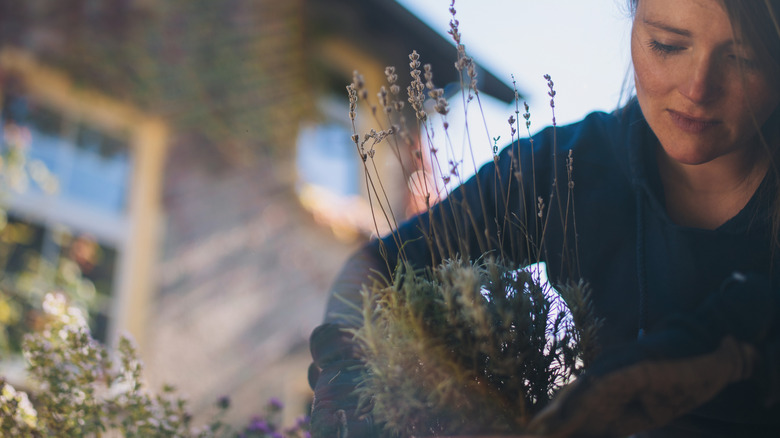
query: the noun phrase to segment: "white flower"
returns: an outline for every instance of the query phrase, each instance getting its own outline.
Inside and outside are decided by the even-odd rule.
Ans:
[[[69,306],[67,310],[68,319],[67,323],[77,326],[82,329],[87,327],[87,323],[82,311],[78,308],[73,306]]]
[[[50,315],[57,316],[64,315],[66,310],[67,302],[66,298],[63,294],[59,293],[47,293],[44,299],[43,305],[43,309],[46,313]]]
[[[5,382],[0,393],[0,401],[7,402],[13,400],[15,400],[17,404],[17,409],[13,416],[16,423],[23,423],[31,428],[35,428],[37,423],[37,412],[33,406],[25,392],[18,392],[9,384]]]

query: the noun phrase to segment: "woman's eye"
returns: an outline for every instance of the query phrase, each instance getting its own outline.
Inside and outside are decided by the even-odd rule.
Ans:
[[[664,55],[676,53],[685,49],[683,47],[664,44],[659,42],[655,40],[651,40],[649,45],[652,50]]]

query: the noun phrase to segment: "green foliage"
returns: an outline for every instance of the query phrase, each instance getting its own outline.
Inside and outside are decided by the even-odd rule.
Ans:
[[[132,341],[122,336],[114,357],[100,344],[92,338],[84,318],[79,310],[69,305],[63,295],[49,294],[42,307],[50,318],[42,332],[26,336],[24,347],[24,355],[28,362],[28,372],[33,383],[32,400],[23,392],[16,391],[6,380],[0,380],[0,435],[28,437],[114,436],[133,437],[176,437],[209,438],[238,436],[239,432],[221,420],[230,404],[226,396],[217,402],[218,413],[208,425],[198,427],[193,424],[186,400],[176,395],[173,387],[165,386],[158,395],[148,391],[143,382],[143,368]],[[247,437],[300,438],[306,435],[306,420],[301,420],[294,426],[283,431],[278,427],[282,405],[273,399],[266,408],[264,415],[253,418],[240,432]]]
[[[524,270],[489,259],[478,263],[449,261],[433,269],[419,272],[401,264],[390,285],[379,280],[364,289],[363,326],[353,331],[368,369],[359,390],[363,403],[372,404],[375,420],[386,424],[386,430],[394,436],[520,432],[535,413],[545,406],[559,389],[574,378],[595,353],[595,335],[598,324],[588,303],[588,289],[583,283],[558,286],[560,293],[542,284],[532,267]]]

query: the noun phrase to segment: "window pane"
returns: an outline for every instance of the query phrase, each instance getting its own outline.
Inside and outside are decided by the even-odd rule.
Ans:
[[[63,121],[60,115],[59,115],[53,111],[41,106],[33,106],[29,112],[25,112],[27,116],[26,121],[23,119],[18,119],[18,123],[24,124],[24,123],[28,124],[30,128],[48,137],[58,137],[62,135],[62,129]]]
[[[358,194],[360,170],[357,154],[354,144],[351,140],[351,132],[341,124],[332,123],[310,126],[302,129],[299,133],[297,153],[297,165],[300,176],[301,182],[325,188],[336,194],[346,196]]]
[[[31,165],[36,162],[43,163],[58,187],[58,196],[63,199],[119,215],[126,211],[127,194],[131,169],[131,162],[128,145],[125,140],[101,131],[85,123],[76,123],[50,109],[18,96],[8,96],[3,104],[5,121],[26,126],[30,131],[29,144],[26,149],[28,161]],[[40,194],[42,184],[30,184],[30,190]],[[36,180],[36,175],[31,172],[31,176]]]
[[[62,195],[113,212],[124,212],[126,205],[126,192],[130,169],[130,163],[127,145],[122,141],[99,132],[85,125],[81,125],[78,130],[77,139],[72,158],[72,167],[66,181],[62,186]]]

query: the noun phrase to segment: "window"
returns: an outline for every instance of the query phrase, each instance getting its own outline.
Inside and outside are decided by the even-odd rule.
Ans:
[[[298,177],[296,186],[299,198],[304,207],[312,213],[317,221],[330,227],[336,236],[344,240],[351,240],[360,235],[377,233],[368,201],[364,194],[364,168],[352,139],[352,130],[349,124],[347,98],[334,97],[321,99],[319,103],[320,120],[302,125],[298,133],[296,157],[296,166]]]
[[[155,243],[160,215],[160,198],[167,131],[162,123],[129,106],[83,88],[76,89],[65,75],[42,66],[24,53],[6,48],[0,51],[0,100],[2,104],[3,156],[15,158],[6,160],[3,175],[8,186],[0,194],[0,200],[7,211],[7,224],[0,235],[8,244],[6,254],[0,254],[5,279],[13,279],[12,287],[30,294],[32,299],[42,299],[43,289],[35,281],[53,281],[72,292],[71,296],[90,310],[92,328],[97,337],[112,343],[120,331],[128,331],[143,349],[146,304],[150,295]],[[17,171],[11,172],[13,159]]]
[[[320,124],[312,124],[301,128],[298,139],[297,165],[300,176],[299,186],[308,184],[317,186],[343,196],[353,196],[359,193],[359,177],[361,169],[354,143],[350,140],[352,133],[345,124],[332,121],[328,121]]]
[[[2,128],[3,135],[2,154],[7,157],[15,156],[19,180],[9,184],[8,201],[7,235],[4,244],[7,252],[3,280],[4,289],[14,291],[17,298],[25,297],[40,302],[45,288],[55,287],[66,290],[79,307],[88,308],[94,336],[104,341],[111,311],[110,305],[115,286],[116,261],[128,220],[127,200],[131,170],[130,152],[126,139],[108,134],[84,120],[78,120],[19,93],[8,91],[3,95]],[[30,303],[17,299],[16,305],[23,308]],[[10,341],[16,343],[15,335]]]

